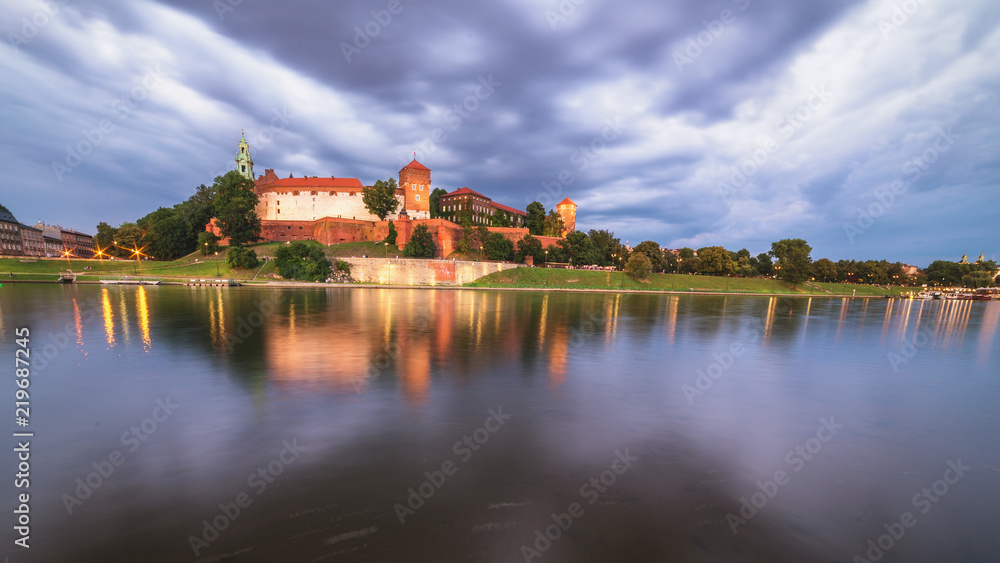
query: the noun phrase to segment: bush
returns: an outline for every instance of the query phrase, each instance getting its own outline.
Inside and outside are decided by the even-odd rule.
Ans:
[[[652,269],[652,263],[645,254],[639,253],[634,253],[629,259],[626,268],[626,272],[632,277],[637,280],[647,279],[650,274]]]
[[[408,257],[421,258],[433,258],[437,250],[432,236],[426,225],[421,224],[414,227],[412,235],[409,241],[404,248],[404,255]]]
[[[486,259],[497,261],[508,261],[513,259],[514,255],[514,244],[508,238],[497,232],[493,232],[486,236],[484,246]]]
[[[197,247],[203,255],[213,254],[219,250],[219,237],[212,232],[204,231],[198,235],[197,242]]]
[[[279,247],[275,255],[276,269],[283,278],[310,281],[326,280],[331,275],[332,269],[331,261],[327,257],[321,247],[298,241]]]
[[[259,261],[255,251],[241,246],[235,246],[228,249],[226,260],[231,268],[250,269],[258,267]]]

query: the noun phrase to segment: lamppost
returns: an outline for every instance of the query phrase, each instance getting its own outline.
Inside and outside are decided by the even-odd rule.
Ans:
[[[481,257],[481,261],[484,261],[485,259],[484,253],[484,249],[483,245],[480,245]]]
[[[616,261],[617,255],[618,254],[614,253],[612,255],[612,265],[613,269],[617,270],[617,263]]]
[[[216,258],[217,270],[217,276],[218,278],[221,274],[220,273],[219,260],[218,255],[218,251],[216,251],[215,254]]]
[[[545,252],[544,267],[547,268],[547,258],[548,250],[543,251]]]

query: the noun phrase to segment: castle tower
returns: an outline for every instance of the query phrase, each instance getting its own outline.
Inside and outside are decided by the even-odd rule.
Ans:
[[[565,237],[569,233],[575,231],[575,222],[577,206],[574,202],[567,197],[556,206],[557,213],[561,216],[564,226],[564,230],[561,236]]]
[[[967,254],[968,253],[964,253],[962,257],[958,263],[961,264],[969,264]]]
[[[985,260],[984,253],[981,252],[981,253],[975,264],[979,264],[984,262]]]
[[[238,146],[238,154],[235,160],[237,164],[236,170],[240,173],[240,175],[252,181],[255,179],[253,168],[253,161],[249,151],[249,146],[241,130],[241,139]]]
[[[399,171],[398,187],[404,191],[404,208],[411,219],[425,219],[430,218],[429,203],[431,189],[431,170],[415,159]]]

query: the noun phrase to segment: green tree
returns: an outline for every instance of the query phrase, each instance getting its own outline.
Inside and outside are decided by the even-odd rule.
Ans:
[[[397,185],[395,179],[391,178],[386,181],[379,180],[375,182],[374,186],[362,188],[362,200],[369,212],[383,220],[388,215],[395,212],[399,205],[399,201],[396,197]]]
[[[231,171],[222,176],[216,177],[213,188],[217,194],[215,202],[217,223],[222,237],[229,238],[231,246],[242,246],[246,244],[255,242],[261,239],[261,221],[255,210],[259,201],[258,196],[253,192],[254,182],[245,178],[235,171]]]
[[[633,252],[626,266],[626,272],[633,278],[637,280],[647,279],[652,271],[651,261],[645,253],[637,252]]]
[[[114,249],[115,255],[121,258],[130,258],[132,255],[132,250],[141,247],[142,232],[136,224],[131,222],[124,222],[115,230]]]
[[[526,207],[526,225],[529,230],[529,234],[534,235],[544,235],[546,214],[544,206],[535,200]]]
[[[409,257],[420,258],[433,258],[437,251],[432,235],[426,225],[422,224],[418,224],[414,228],[410,239],[404,248],[404,255]]]
[[[540,241],[529,233],[523,236],[517,243],[517,253],[515,257],[516,261],[523,262],[527,256],[532,256],[536,266],[543,262],[545,255]]]
[[[484,245],[486,259],[494,261],[511,261],[514,257],[514,246],[513,242],[501,234],[496,232],[491,232],[486,238]]]
[[[652,272],[663,272],[666,267],[665,260],[659,244],[654,241],[648,240],[640,243],[632,250],[632,255],[643,253],[649,260]]]
[[[251,269],[257,267],[259,262],[256,252],[252,249],[241,246],[230,246],[227,252],[226,260],[230,267],[242,269]],[[280,248],[286,248],[284,246]]]
[[[811,247],[804,239],[783,239],[772,244],[772,248],[769,254],[777,259],[778,277],[783,281],[790,284],[794,287],[810,277],[811,254]]]
[[[98,248],[109,254],[116,255],[114,247],[114,242],[116,239],[116,233],[117,229],[104,222],[99,222],[96,229],[96,233],[94,237],[94,245]]]
[[[687,274],[697,272],[698,262],[698,258],[696,258],[694,249],[683,247],[678,252],[678,265],[677,272]]]
[[[395,245],[398,234],[393,222],[389,220],[388,227],[388,232],[387,236],[384,240],[384,242],[390,245]]]
[[[721,246],[713,246],[700,249],[698,252],[699,259],[697,272],[712,275],[731,275],[735,270],[734,264],[732,256],[737,253],[731,253]]]
[[[829,259],[823,258],[816,261],[812,264],[812,276],[818,280],[826,282],[836,281],[838,277],[838,272],[837,265]]]
[[[160,208],[153,219],[148,222],[148,229],[143,239],[143,244],[146,248],[145,253],[159,260],[173,260],[190,253],[196,243],[197,239],[195,234],[187,223],[172,209]]]
[[[563,250],[567,261],[575,265],[591,265],[596,264],[597,260],[596,253],[592,243],[588,235],[580,231],[573,231],[557,243],[559,247]]]
[[[197,245],[200,252],[204,255],[213,254],[219,250],[219,237],[212,232],[208,231],[202,231],[198,236]]]
[[[446,190],[439,188],[435,188],[431,193],[429,197],[430,218],[437,218],[441,217],[440,206],[440,197],[447,194]]]
[[[332,262],[325,254],[321,246],[298,241],[287,245],[280,246],[275,254],[275,264],[279,274],[284,278],[311,281],[319,281],[327,279],[332,274]]]
[[[617,259],[622,256],[623,248],[619,239],[614,237],[614,233],[606,230],[589,230],[588,235],[593,251],[593,264],[600,266],[612,266]]]
[[[543,235],[551,237],[561,237],[565,227],[561,215],[555,210],[551,210],[546,217],[544,222]]]
[[[977,289],[983,287],[992,287],[994,284],[994,278],[990,272],[982,271],[975,271],[968,274],[965,274],[962,279],[962,285],[968,288]]]

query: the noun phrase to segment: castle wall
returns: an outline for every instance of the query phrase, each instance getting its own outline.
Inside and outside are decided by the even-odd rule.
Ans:
[[[453,286],[468,283],[494,272],[517,268],[518,264],[486,262],[472,262],[449,260],[435,260],[395,258],[342,258],[351,265],[351,274],[354,279],[364,283],[373,283],[411,285],[434,285]]]
[[[378,217],[370,213],[364,205],[361,190],[299,190],[297,195],[289,190],[263,192],[259,196],[260,201],[256,208],[258,214],[262,220],[279,221],[314,221],[328,217],[351,220],[378,221]],[[396,196],[402,210],[404,197],[400,194]]]

